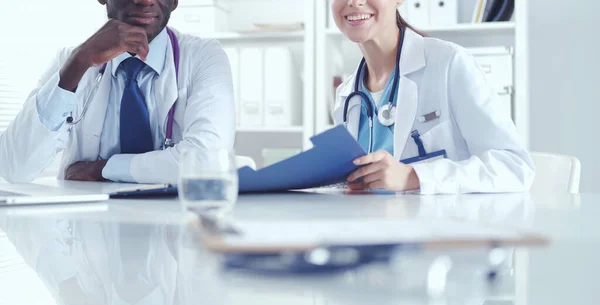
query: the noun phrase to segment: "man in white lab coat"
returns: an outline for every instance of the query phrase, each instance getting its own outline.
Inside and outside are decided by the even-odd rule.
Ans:
[[[58,179],[94,181],[106,180],[145,183],[172,183],[177,181],[180,153],[184,149],[232,148],[235,131],[235,111],[231,73],[227,57],[218,42],[181,34],[166,28],[171,13],[178,6],[178,0],[97,0],[105,6],[110,20],[97,32],[76,48],[61,51],[49,70],[42,77],[37,87],[30,95],[23,109],[0,138],[0,176],[11,182],[27,182],[35,179],[52,163],[59,152],[63,152]],[[164,145],[166,138],[171,138],[174,146]]]

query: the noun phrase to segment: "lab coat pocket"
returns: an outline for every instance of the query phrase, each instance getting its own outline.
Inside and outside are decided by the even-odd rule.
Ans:
[[[445,120],[433,127],[423,134],[421,135],[421,139],[424,145],[426,151],[429,153],[435,152],[441,150],[445,150],[449,153],[453,150],[451,146],[452,146],[451,121]]]

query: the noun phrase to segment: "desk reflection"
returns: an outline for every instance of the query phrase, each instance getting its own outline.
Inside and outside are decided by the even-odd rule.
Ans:
[[[389,264],[375,264],[345,273],[301,277],[293,276],[268,277],[255,274],[232,272],[222,269],[219,256],[204,249],[195,232],[187,229],[185,223],[171,224],[136,224],[102,221],[62,219],[40,219],[0,216],[0,226],[25,260],[36,272],[60,304],[319,304],[454,304],[471,304],[499,294],[509,299],[514,295],[514,283],[512,277],[513,249],[504,249],[505,257],[501,263],[501,278],[493,285],[488,281],[489,251],[448,251],[441,253],[423,253],[416,256],[407,256],[400,252]],[[527,193],[505,195],[423,196],[390,196],[383,199],[380,215],[402,218],[453,218],[528,227],[532,224],[536,213],[534,202]]]

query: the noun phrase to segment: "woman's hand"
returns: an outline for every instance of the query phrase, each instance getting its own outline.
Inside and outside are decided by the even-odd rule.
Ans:
[[[419,178],[413,168],[396,160],[389,152],[383,150],[362,157],[355,160],[354,164],[362,167],[350,175],[347,180],[350,182],[356,181],[362,177],[362,181],[351,184],[347,187],[352,190],[375,189],[384,189],[390,191],[398,192],[412,190],[416,190],[420,188]]]

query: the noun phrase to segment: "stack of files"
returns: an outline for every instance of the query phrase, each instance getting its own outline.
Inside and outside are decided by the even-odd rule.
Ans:
[[[478,0],[474,9],[472,21],[473,23],[492,22],[497,22],[508,21],[511,19],[514,12],[515,4],[515,0]]]

